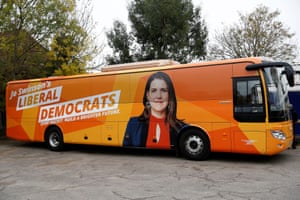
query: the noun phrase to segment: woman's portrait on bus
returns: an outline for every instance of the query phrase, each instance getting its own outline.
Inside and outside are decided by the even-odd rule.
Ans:
[[[129,122],[128,122],[123,141],[123,146],[129,146],[153,148],[161,148],[168,149],[172,148],[175,144],[177,132],[186,124],[181,121],[182,120],[178,120],[176,115],[177,111],[177,103],[176,96],[173,84],[168,74],[161,72],[156,72],[149,77],[146,84],[143,97],[143,101],[144,109],[139,116],[130,118]]]

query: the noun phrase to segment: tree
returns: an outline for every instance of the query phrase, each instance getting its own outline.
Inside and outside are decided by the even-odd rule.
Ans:
[[[113,64],[124,63],[133,62],[133,57],[134,56],[130,55],[131,50],[130,48],[133,43],[133,39],[130,34],[127,33],[127,29],[125,24],[120,21],[114,21],[113,29],[107,32],[106,35],[108,39],[108,44],[113,50],[113,56],[108,55],[107,57],[106,55],[106,59],[109,64]]]
[[[25,1],[8,0],[0,2],[0,29],[2,45],[0,50],[1,54],[1,68],[6,72],[4,81],[38,77],[45,75],[44,66],[40,64],[42,60],[45,62],[45,55],[41,61],[40,57],[36,56],[31,56],[38,51],[45,54],[48,42],[52,35],[58,30],[59,26],[63,24],[66,19],[62,13],[69,11],[72,7],[71,1],[59,2],[58,0],[46,1],[37,1],[33,0]]]
[[[74,9],[67,13],[67,20],[63,26],[59,28],[52,40],[50,47],[49,56],[49,60],[46,65],[52,69],[51,74],[56,75],[72,75],[84,73],[89,69],[85,65],[100,51],[96,43],[96,36],[93,35],[92,30],[94,26],[91,15],[92,9],[90,4],[90,0],[81,0],[81,10]]]
[[[109,45],[110,43],[114,52],[114,61],[124,61],[118,56],[123,55],[128,55],[129,51],[129,60],[137,61],[141,60],[162,59],[173,59],[183,63],[192,61],[193,60],[200,60],[204,59],[206,54],[207,32],[207,28],[205,22],[201,17],[200,13],[200,8],[195,8],[190,0],[133,0],[129,6],[129,19],[132,25],[131,26],[132,31],[128,34],[124,28],[119,32],[114,31],[114,35],[108,34]],[[116,46],[114,42],[118,37],[122,45]],[[118,30],[118,23],[114,23],[114,30]],[[130,43],[126,44],[125,38],[127,38]],[[112,60],[106,60],[109,62]]]
[[[289,42],[295,34],[290,33],[288,28],[285,28],[283,23],[276,19],[280,15],[279,11],[270,12],[268,8],[261,5],[252,12],[245,15],[239,14],[240,18],[239,23],[234,24],[224,29],[222,32],[215,35],[215,43],[212,43],[209,48],[209,59],[215,59],[238,58],[243,57],[260,56],[289,61],[293,60],[296,56],[296,45]]]

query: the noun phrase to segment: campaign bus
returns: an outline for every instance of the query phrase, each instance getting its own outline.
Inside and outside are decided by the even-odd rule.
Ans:
[[[288,63],[267,61],[261,58],[243,58],[237,59],[182,64],[169,60],[158,60],[107,66],[97,73],[71,76],[64,76],[25,80],[21,80],[8,82],[6,90],[6,101],[7,137],[18,140],[44,142],[53,151],[63,150],[64,144],[78,144],[110,146],[129,148],[161,149],[174,150],[180,155],[188,159],[201,160],[207,159],[211,152],[227,152],[266,155],[275,155],[289,148],[293,139],[292,121],[290,115],[290,107],[282,78],[293,86],[294,70]]]

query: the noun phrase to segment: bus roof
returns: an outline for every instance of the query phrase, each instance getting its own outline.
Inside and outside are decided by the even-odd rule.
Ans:
[[[178,62],[171,60],[157,60],[138,62],[122,64],[114,65],[110,65],[103,67],[104,69],[99,72],[93,73],[84,74],[67,76],[56,76],[44,78],[21,80],[9,81],[8,84],[18,83],[31,82],[46,81],[50,81],[64,79],[82,78],[87,77],[92,77],[102,75],[109,75],[129,73],[158,70],[172,69],[181,68],[188,68],[197,66],[200,67],[208,66],[221,65],[233,63],[242,63],[247,62],[255,64],[255,63],[259,63],[263,62],[262,58],[256,57],[251,57],[247,58],[232,59],[213,61],[207,61],[184,64],[181,64]]]
[[[180,64],[179,62],[171,60],[153,60],[149,61],[146,61],[130,63],[121,64],[111,65],[106,66],[101,68],[101,72],[105,72],[116,71],[132,69],[148,68],[155,67],[160,67],[164,66]]]

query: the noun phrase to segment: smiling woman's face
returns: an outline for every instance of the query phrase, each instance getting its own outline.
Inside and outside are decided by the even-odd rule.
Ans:
[[[147,93],[147,96],[151,106],[151,114],[158,118],[162,118],[165,117],[166,113],[166,109],[168,105],[168,99],[169,97],[168,93],[168,89],[167,85],[165,81],[161,79],[155,79],[151,82],[149,90]]]

